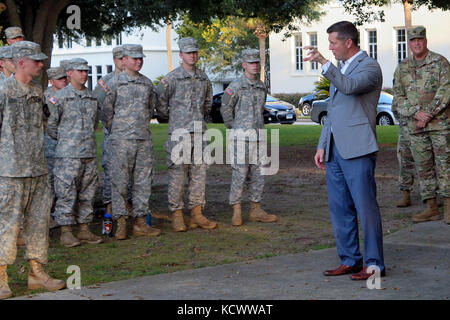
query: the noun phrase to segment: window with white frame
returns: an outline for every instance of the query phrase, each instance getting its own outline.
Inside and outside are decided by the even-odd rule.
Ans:
[[[111,65],[106,65],[107,73],[111,73],[113,70],[113,66]]]
[[[96,38],[96,42],[95,40],[96,44],[97,48],[98,47],[102,45],[102,43],[101,38]]]
[[[376,30],[371,30],[369,31],[368,32],[368,36],[369,56],[374,59],[376,60],[377,58],[377,34]]]
[[[317,33],[311,33],[310,32],[309,37],[310,46],[317,48]],[[318,63],[316,62],[310,62],[311,66],[311,70],[318,70]]]
[[[122,45],[122,35],[120,32],[116,37],[116,45]]]
[[[101,79],[102,75],[102,67],[101,65],[97,65],[96,67],[97,81]]]
[[[303,58],[302,39],[302,35],[300,34],[295,34],[294,39],[295,37],[295,70],[298,71],[302,71],[303,69]]]
[[[92,66],[89,65],[88,68],[89,66],[88,75],[88,87],[91,91],[93,89],[92,76]]]
[[[406,33],[405,29],[397,29],[397,62],[399,62],[406,58],[407,54],[407,50]]]
[[[66,47],[68,48],[72,48],[72,44],[73,42],[71,38],[69,37],[67,37],[66,42]]]

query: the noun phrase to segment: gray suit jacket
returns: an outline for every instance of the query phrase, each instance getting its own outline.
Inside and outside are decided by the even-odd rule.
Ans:
[[[329,153],[330,145],[331,131],[332,129],[333,139],[340,154],[345,159],[350,159],[369,154],[378,151],[378,147],[376,139],[376,121],[377,107],[382,85],[382,73],[379,65],[377,61],[371,58],[364,52],[354,59],[348,67],[344,75],[340,73],[338,68],[331,64],[326,73],[322,74],[331,82],[330,91],[330,101],[327,112],[328,116],[321,133],[318,149],[325,149],[325,161],[329,161]]]

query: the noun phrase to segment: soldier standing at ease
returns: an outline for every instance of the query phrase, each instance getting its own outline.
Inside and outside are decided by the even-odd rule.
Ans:
[[[265,85],[258,77],[260,70],[260,55],[258,50],[253,49],[249,49],[242,52],[244,73],[240,78],[232,82],[225,91],[222,101],[221,112],[225,125],[228,129],[245,131],[254,130],[254,136],[237,136],[237,141],[233,142],[234,147],[232,151],[233,156],[231,189],[229,201],[233,208],[232,226],[238,226],[242,225],[241,203],[244,186],[247,179],[249,183],[251,206],[249,217],[250,221],[269,222],[277,222],[277,215],[268,214],[259,206],[262,199],[264,184],[264,177],[261,173],[262,166],[261,161],[256,154],[257,164],[249,164],[247,160],[251,153],[257,152],[257,148],[250,148],[250,145],[261,139],[258,130],[264,128],[264,123],[263,112],[267,94]],[[237,162],[238,143],[245,143],[245,163],[241,164]],[[230,135],[231,139],[235,139],[234,135]]]
[[[43,110],[44,100],[42,89],[32,82],[33,77],[38,77],[43,67],[43,60],[47,58],[46,54],[41,53],[40,46],[32,42],[24,41],[12,45],[12,54],[16,69],[15,75],[5,80],[0,86],[0,195],[0,215],[1,219],[0,228],[0,300],[9,297],[12,293],[8,285],[7,265],[14,263],[17,251],[16,243],[21,217],[24,216],[25,259],[29,261],[30,267],[28,278],[28,289],[35,289],[41,288],[52,291],[61,289],[66,286],[64,281],[54,279],[44,272],[42,265],[47,263],[48,237],[48,228],[51,205],[51,191],[49,183],[47,166],[44,153],[43,128]]]
[[[115,69],[101,78],[95,88],[94,93],[100,104],[101,109],[103,110],[104,101],[110,85],[109,83],[116,80],[117,76],[123,71],[123,53],[122,46],[117,46],[112,50]],[[106,127],[103,127],[104,139],[102,145],[102,166],[104,170],[103,191],[103,201],[106,206],[106,210],[109,214],[112,212],[111,201],[111,186],[110,173],[109,160],[112,156],[110,139],[110,135]],[[127,206],[129,213],[131,213],[131,207],[128,201]],[[128,200],[131,201],[131,192],[129,189],[129,195]]]
[[[209,220],[201,213],[205,203],[205,189],[207,164],[194,164],[193,158],[194,134],[195,123],[198,123],[203,133],[206,129],[205,116],[209,115],[212,104],[212,86],[206,74],[195,66],[198,60],[198,42],[192,38],[184,38],[179,40],[180,56],[182,64],[163,78],[157,89],[159,96],[160,105],[157,111],[169,120],[168,129],[168,139],[166,143],[167,161],[169,177],[168,194],[169,209],[172,213],[172,227],[175,232],[187,231],[183,216],[183,204],[184,185],[189,176],[189,198],[188,208],[191,212],[190,228],[200,227],[207,229],[217,228],[217,223]],[[186,129],[191,135],[191,152],[192,156],[190,164],[175,164],[172,160],[172,150],[178,142],[171,140],[172,134],[177,129]]]
[[[393,109],[402,117],[407,119],[408,128],[410,136],[411,148],[419,179],[421,199],[427,203],[427,210],[413,216],[413,222],[420,222],[440,219],[437,201],[437,190],[444,199],[444,213],[445,221],[450,224],[450,124],[449,119],[450,111],[448,107],[450,99],[450,65],[445,57],[429,50],[427,46],[426,31],[422,25],[408,30],[408,44],[413,55],[399,63],[394,76],[394,94]]]
[[[44,109],[44,136],[45,154],[49,171],[50,183],[55,204],[56,199],[54,187],[54,174],[53,174],[55,150],[56,149],[57,141],[51,138],[49,134],[47,126],[48,118],[52,112],[55,112],[53,103],[48,100],[57,93],[56,92],[67,86],[67,80],[66,73],[64,69],[60,67],[55,67],[47,70],[48,79],[51,85],[44,91],[45,103],[47,107],[47,110]]]
[[[145,222],[149,211],[149,204],[151,193],[153,144],[149,125],[156,105],[158,101],[154,87],[150,79],[139,73],[143,65],[143,49],[141,45],[133,44],[122,45],[124,71],[118,75],[114,81],[110,81],[103,107],[102,118],[104,124],[110,135],[111,146],[114,159],[110,158],[109,163],[111,172],[112,210],[113,219],[117,220],[117,228],[115,234],[116,240],[123,240],[127,238],[126,226],[127,208],[127,197],[129,181],[133,180],[132,193],[133,205],[132,214],[135,219],[133,227],[133,236],[157,236],[161,234],[161,230],[150,226]]]
[[[11,47],[9,46],[5,46],[0,48],[0,64],[3,68],[3,70],[1,74],[0,75],[0,83],[11,76],[15,71],[15,67],[13,62],[12,59],[12,54]]]
[[[96,143],[95,130],[98,124],[100,107],[92,91],[85,87],[88,75],[88,62],[80,58],[73,58],[70,63],[68,69],[71,80],[70,84],[49,98],[51,112],[48,122],[48,132],[51,138],[57,140],[54,168],[55,190],[57,198],[54,215],[55,222],[61,226],[60,242],[67,247],[73,247],[85,242],[94,244],[103,242],[102,238],[93,234],[88,228],[93,218],[93,200],[97,184],[97,176]],[[71,225],[79,223],[79,229],[76,238],[72,233]]]
[[[24,36],[21,28],[13,26],[6,29],[5,30],[5,34],[8,45],[11,45],[17,42],[22,41],[24,40]]]
[[[411,205],[411,192],[414,181],[415,167],[414,160],[412,155],[410,137],[407,123],[407,119],[403,118],[395,111],[394,113],[399,122],[398,131],[398,136],[397,155],[399,166],[399,178],[398,182],[399,188],[402,193],[402,199],[398,202],[397,207],[407,207]],[[392,110],[395,110],[394,106]]]

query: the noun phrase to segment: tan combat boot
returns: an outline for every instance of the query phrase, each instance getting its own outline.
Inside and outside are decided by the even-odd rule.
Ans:
[[[269,223],[272,222],[276,222],[278,219],[276,215],[270,214],[266,212],[261,208],[260,203],[255,202],[251,202],[251,207],[249,217],[250,221],[257,222],[265,222]]]
[[[160,229],[154,228],[150,226],[146,223],[146,217],[139,217],[135,219],[135,222],[133,226],[133,236],[135,237],[142,236],[146,236],[150,237],[154,236],[158,236],[160,235],[162,231]]]
[[[436,198],[432,198],[426,200],[427,209],[424,211],[412,217],[413,222],[419,222],[432,221],[439,220],[440,216]]]
[[[123,240],[127,239],[127,235],[126,218],[125,216],[120,216],[120,217],[117,221],[117,225],[115,234],[115,238],[118,240]]]
[[[233,208],[232,225],[233,226],[241,226],[242,224],[242,219],[241,204],[239,203],[237,203],[232,206]]]
[[[173,212],[172,217],[172,228],[174,232],[183,232],[187,231],[187,228],[184,222],[183,213],[181,209],[180,209]]]
[[[7,265],[1,265],[0,268],[0,299],[5,299],[11,296],[12,294],[12,292],[9,287],[8,282],[7,269]]]
[[[411,204],[410,191],[408,190],[402,190],[402,199],[398,202],[397,207],[409,207]]]
[[[450,198],[446,197],[448,198],[444,198],[444,218],[446,223],[449,224],[450,224]]]
[[[107,204],[106,207],[106,212],[110,214],[112,213],[112,206],[111,202]]]
[[[19,228],[19,230],[17,240],[17,246],[19,247],[23,247],[25,246],[25,242],[23,234],[24,232],[23,228]]]
[[[217,223],[209,220],[204,216],[202,214],[202,207],[200,206],[195,206],[191,211],[191,218],[189,223],[189,227],[192,229],[199,227],[206,229],[213,229],[217,227]]]
[[[103,239],[99,236],[97,236],[90,231],[88,225],[89,224],[79,224],[79,229],[77,234],[77,238],[82,242],[80,243],[98,244],[103,242]]]
[[[72,247],[79,246],[82,244],[81,243],[72,233],[71,226],[61,226],[61,231],[60,240],[61,244],[65,246],[66,247]]]
[[[44,272],[42,264],[35,260],[29,260],[30,270],[28,276],[28,289],[45,289],[49,291],[54,291],[59,290],[65,287],[65,281],[51,278],[48,274]]]

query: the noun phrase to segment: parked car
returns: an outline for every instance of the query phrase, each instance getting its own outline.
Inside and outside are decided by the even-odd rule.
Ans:
[[[398,122],[394,115],[392,111],[392,102],[393,96],[390,94],[385,92],[381,92],[377,107],[377,113],[376,124],[383,126],[398,124]],[[318,100],[313,102],[311,112],[311,120],[322,125],[324,124],[327,117],[327,109],[330,99],[330,98],[323,100]]]
[[[295,110],[295,107],[291,104],[281,100],[279,100],[267,94],[266,102],[263,114],[265,123],[270,123],[291,124],[296,122],[297,118]],[[224,123],[220,112],[221,102],[222,97],[225,92],[221,92],[213,95],[213,101],[211,113],[211,118],[213,123]]]
[[[317,100],[321,100],[325,99],[329,96],[328,92],[324,90],[319,90],[321,91],[315,91],[314,93],[301,97],[298,103],[298,108],[303,116],[310,116],[310,112],[312,107],[312,103]]]

